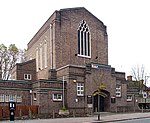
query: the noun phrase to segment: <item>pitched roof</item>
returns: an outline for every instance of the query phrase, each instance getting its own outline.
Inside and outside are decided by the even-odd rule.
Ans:
[[[43,25],[37,32],[29,42],[28,44],[28,48],[30,48],[38,39],[45,30],[47,30],[50,24],[50,20],[51,20],[53,16],[57,16],[57,13],[62,12],[68,11],[83,10],[87,12],[94,18],[99,21],[102,25],[101,25],[106,31],[106,27],[102,21],[95,16],[85,8],[83,7],[75,7],[73,8],[68,8],[60,9],[59,11],[57,10],[51,15]]]

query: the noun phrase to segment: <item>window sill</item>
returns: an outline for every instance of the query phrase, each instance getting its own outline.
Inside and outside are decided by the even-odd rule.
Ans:
[[[87,56],[78,54],[77,56],[85,58],[89,58],[90,60],[91,56]]]
[[[85,95],[76,95],[79,97],[83,97]]]
[[[53,102],[62,102],[62,100],[53,100]]]

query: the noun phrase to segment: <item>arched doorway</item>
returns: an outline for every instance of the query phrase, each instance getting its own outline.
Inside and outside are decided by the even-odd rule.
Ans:
[[[109,105],[109,95],[110,95],[108,91],[104,90],[99,90],[98,92],[98,90],[94,92],[93,95],[93,112],[101,112],[108,111]]]

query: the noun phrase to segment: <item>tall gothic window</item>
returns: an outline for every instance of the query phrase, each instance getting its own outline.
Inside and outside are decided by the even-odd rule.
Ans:
[[[85,22],[87,21],[82,20],[79,25],[78,32],[78,55],[80,56],[87,57],[91,57],[91,44],[90,35],[90,31],[87,23]]]
[[[45,39],[44,48],[44,60],[45,68],[47,68],[47,41]]]
[[[38,72],[39,68],[39,64],[38,66],[39,62],[38,57],[39,57],[38,52],[38,47],[36,50],[36,72]]]
[[[41,48],[40,46],[40,70],[44,69],[43,68],[43,55],[42,44],[40,44]]]

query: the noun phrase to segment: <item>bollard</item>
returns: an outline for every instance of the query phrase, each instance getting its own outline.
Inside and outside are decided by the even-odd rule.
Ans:
[[[100,118],[100,114],[98,114],[98,121],[102,120]]]
[[[55,111],[53,109],[53,120],[55,117]]]

